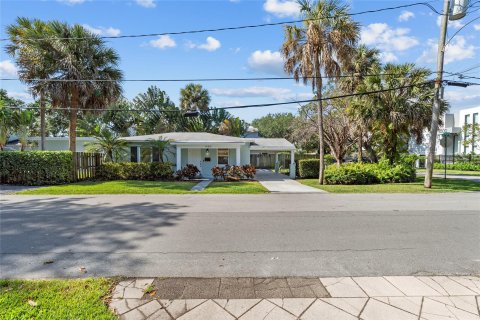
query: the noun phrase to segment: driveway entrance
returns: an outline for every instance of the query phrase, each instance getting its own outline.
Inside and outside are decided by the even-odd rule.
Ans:
[[[325,193],[325,191],[315,188],[304,185],[292,179],[285,175],[281,174],[277,174],[267,169],[258,169],[257,172],[256,177],[260,183],[272,193]]]

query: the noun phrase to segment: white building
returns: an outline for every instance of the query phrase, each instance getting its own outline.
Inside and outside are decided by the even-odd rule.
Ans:
[[[480,124],[480,106],[477,107],[462,109],[455,113],[448,113],[443,116],[443,125],[439,128],[435,155],[445,155],[449,156],[461,154],[469,154],[473,151],[476,155],[480,153],[480,145],[470,145],[464,146],[465,135],[464,128],[465,124]],[[409,147],[409,151],[414,154],[425,155],[428,153],[428,147],[429,133],[427,129],[424,135],[424,141],[420,146],[413,141],[410,141]],[[445,133],[449,133],[447,137],[445,137]]]

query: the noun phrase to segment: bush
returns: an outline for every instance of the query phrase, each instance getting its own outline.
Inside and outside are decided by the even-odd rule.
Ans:
[[[200,171],[195,165],[191,164],[187,164],[185,167],[175,173],[176,178],[179,180],[190,179],[195,179],[200,172]]]
[[[302,160],[298,160],[298,176],[301,178],[318,178],[319,174],[319,159],[306,159]]]
[[[447,164],[447,169],[450,170],[470,171],[480,171],[480,165],[468,162],[457,162],[459,163],[451,164]],[[434,163],[434,168],[437,169],[443,169],[445,168],[445,164],[441,163]]]
[[[212,169],[212,174],[215,180],[221,178],[224,180],[232,180],[237,181],[241,179],[254,179],[256,172],[256,168],[251,165],[246,165],[242,166],[224,166],[226,167],[214,166]]]
[[[246,179],[254,179],[254,178],[256,174],[256,170],[255,166],[251,165],[245,165],[241,168],[243,169],[243,173]]]
[[[172,164],[168,162],[162,163],[131,163],[129,162],[121,163],[105,162],[97,169],[96,178],[100,180],[170,180],[173,176]]]
[[[8,151],[4,151],[0,153],[0,182],[8,184],[35,185],[49,185],[67,183],[72,181],[73,165],[73,159],[71,151]]]

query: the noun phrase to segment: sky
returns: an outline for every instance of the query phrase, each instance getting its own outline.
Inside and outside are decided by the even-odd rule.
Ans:
[[[114,0],[0,0],[0,38],[6,38],[5,28],[19,16],[44,20],[59,20],[74,24],[80,24],[101,36],[112,36],[183,31],[287,21],[299,19],[299,8],[294,0],[212,0],[208,1]],[[115,49],[121,57],[120,67],[124,72],[124,79],[177,79],[265,77],[286,76],[283,71],[283,61],[279,51],[284,38],[282,26],[271,26],[261,28],[179,35],[140,38],[108,39],[107,44]],[[352,17],[361,24],[361,43],[380,49],[382,61],[398,63],[412,62],[435,71],[437,46],[439,34],[439,16],[424,5],[378,13],[357,15]],[[312,87],[296,83],[292,80],[270,81],[206,82],[201,84],[211,93],[211,107],[221,107],[312,99]],[[465,18],[449,23],[448,30],[449,37],[459,30],[446,49],[445,70],[451,72],[460,72],[477,66],[466,75],[480,77],[480,18],[460,30],[469,21],[480,16],[480,1],[477,2]],[[451,111],[480,105],[480,90],[477,85],[466,88],[446,87],[445,94],[451,105]],[[174,102],[178,104],[180,89],[188,83],[170,82],[123,82],[124,96],[131,99],[152,85],[156,85],[167,93]],[[233,114],[249,121],[269,113],[284,112],[296,112],[299,106],[294,105],[229,110]],[[383,0],[369,1],[349,0],[352,13],[413,3],[415,1],[389,1]],[[2,78],[17,78],[16,67],[13,59],[5,53],[3,41],[0,53],[0,74]],[[18,81],[2,81],[0,86],[8,91],[10,95],[28,102],[32,101],[27,88]],[[439,11],[443,10],[443,1],[437,0],[429,3]]]

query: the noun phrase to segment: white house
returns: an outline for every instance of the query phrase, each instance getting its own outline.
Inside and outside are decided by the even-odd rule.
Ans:
[[[161,139],[170,141],[170,145],[164,154],[162,160],[172,162],[176,171],[188,164],[193,164],[199,168],[203,177],[211,177],[211,170],[214,166],[237,165],[245,165],[250,164],[250,155],[260,153],[275,154],[277,163],[275,167],[278,171],[278,153],[291,152],[290,167],[290,176],[295,178],[295,167],[294,158],[295,146],[285,139],[267,138],[243,138],[220,135],[202,132],[172,132],[167,133],[127,137],[123,138],[128,144],[124,161],[139,162],[159,162],[159,151],[152,148],[151,141]],[[69,137],[46,137],[46,150],[69,150]],[[84,152],[86,144],[93,142],[96,138],[88,137],[77,137],[77,152]],[[29,141],[40,142],[40,137],[30,137]],[[36,142],[32,149],[39,149]]]
[[[245,165],[250,164],[250,155],[257,153],[272,153],[277,155],[277,163],[278,161],[278,153],[283,152],[291,152],[290,173],[291,177],[295,178],[295,167],[294,158],[295,146],[285,139],[255,138],[243,138],[220,135],[202,132],[173,132],[167,133],[128,137],[124,138],[129,144],[129,160],[133,162],[143,162],[158,161],[158,155],[154,149],[149,145],[149,141],[161,139],[170,141],[171,147],[164,154],[164,161],[169,161],[175,164],[175,169],[183,168],[186,164],[193,164],[199,168],[203,177],[211,177],[211,170],[214,166],[237,165]]]
[[[470,145],[464,146],[465,134],[463,129],[465,124],[480,124],[480,106],[477,107],[462,109],[455,113],[448,113],[444,115],[443,121],[443,125],[439,128],[438,133],[436,149],[435,155],[446,155],[448,156],[462,154],[468,154],[472,152],[479,154],[480,152],[480,146]],[[429,133],[427,129],[424,135],[424,142],[420,145],[417,144],[412,140],[409,145],[409,152],[425,156],[428,152],[428,145]],[[445,138],[445,132],[449,134]]]

